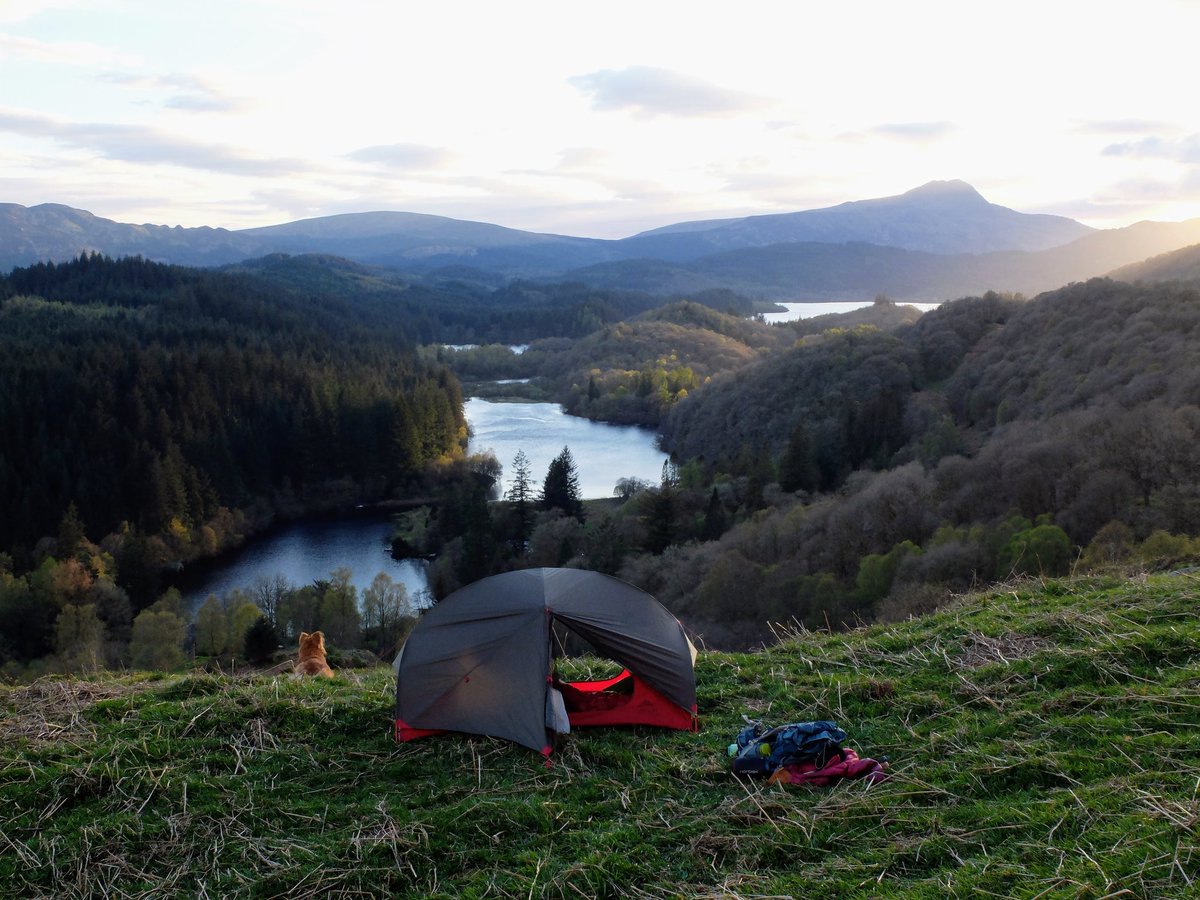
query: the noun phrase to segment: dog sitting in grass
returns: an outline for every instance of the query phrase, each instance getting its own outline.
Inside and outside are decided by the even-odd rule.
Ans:
[[[299,655],[293,671],[298,675],[307,675],[333,677],[334,673],[327,663],[323,631],[317,631],[313,633],[302,632],[299,641]]]

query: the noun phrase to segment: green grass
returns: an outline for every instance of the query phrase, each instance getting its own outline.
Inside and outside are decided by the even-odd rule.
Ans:
[[[502,741],[451,735],[398,746],[391,741],[391,669],[349,672],[334,680],[263,676],[110,676],[0,688],[0,894],[7,896],[360,897],[364,896],[1043,897],[1180,897],[1200,895],[1200,625],[1197,580],[1183,576],[1142,580],[1034,582],[971,598],[926,619],[835,635],[804,633],[757,654],[702,653],[697,668],[702,728],[697,734],[637,729],[584,729],[566,738],[549,770],[537,754]],[[743,712],[775,724],[828,717],[840,723],[862,755],[891,757],[894,778],[878,786],[849,783],[825,789],[772,787],[730,775],[724,749],[739,729]]]

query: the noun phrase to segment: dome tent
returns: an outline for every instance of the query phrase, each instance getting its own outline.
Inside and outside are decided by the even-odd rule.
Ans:
[[[587,570],[545,568],[514,571],[482,579],[451,594],[423,615],[395,659],[397,686],[395,722],[397,740],[410,740],[446,730],[502,737],[549,755],[555,734],[567,733],[572,725],[646,724],[685,729],[695,728],[696,706],[694,670],[695,650],[678,621],[654,597],[616,578]],[[561,683],[553,676],[552,629],[556,622],[586,640],[601,654],[626,667],[619,677],[602,682]]]

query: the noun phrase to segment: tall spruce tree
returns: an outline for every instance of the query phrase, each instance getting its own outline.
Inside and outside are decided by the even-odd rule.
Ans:
[[[518,450],[512,462],[513,480],[506,493],[505,498],[512,506],[512,523],[510,532],[513,551],[518,555],[523,555],[532,529],[535,498],[529,460],[523,450]]]
[[[558,509],[582,522],[584,517],[578,474],[569,447],[564,446],[563,450],[550,463],[543,485],[541,503],[543,509]]]

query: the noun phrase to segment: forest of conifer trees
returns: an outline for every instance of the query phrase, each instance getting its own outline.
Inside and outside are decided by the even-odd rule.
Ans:
[[[336,503],[377,501],[391,496],[431,461],[458,457],[465,432],[458,381],[443,366],[418,360],[402,320],[385,305],[277,287],[246,276],[160,265],[134,258],[116,261],[92,255],[68,263],[37,265],[0,278],[0,507],[0,547],[18,572],[36,564],[38,541],[56,534],[69,509],[83,531],[97,541],[110,534],[126,548],[152,541],[157,565],[211,554],[243,537],[248,522]],[[140,565],[129,561],[117,579],[137,595]]]

